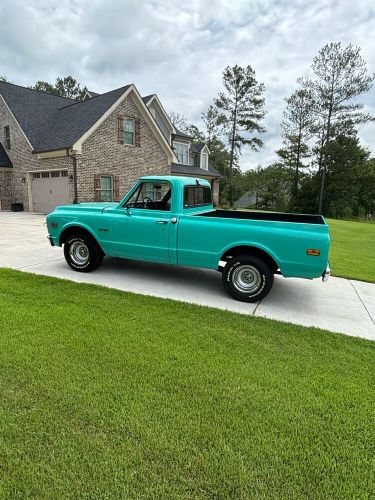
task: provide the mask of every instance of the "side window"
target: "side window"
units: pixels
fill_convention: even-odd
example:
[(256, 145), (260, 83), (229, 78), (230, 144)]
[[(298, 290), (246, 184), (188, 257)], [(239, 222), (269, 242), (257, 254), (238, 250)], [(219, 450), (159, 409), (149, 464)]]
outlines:
[(100, 197), (101, 201), (110, 202), (114, 201), (113, 200), (113, 180), (112, 176), (101, 176), (100, 179)]
[(169, 211), (171, 210), (171, 199), (172, 189), (170, 184), (166, 182), (155, 182), (152, 181), (148, 182), (142, 182), (127, 202), (126, 205), (129, 208)]
[(186, 186), (184, 193), (184, 208), (190, 208), (198, 206), (211, 205), (212, 201), (211, 188), (204, 186)]
[(12, 149), (11, 148), (10, 128), (10, 127), (11, 126), (5, 126), (4, 129), (4, 138), (5, 148), (8, 150)]

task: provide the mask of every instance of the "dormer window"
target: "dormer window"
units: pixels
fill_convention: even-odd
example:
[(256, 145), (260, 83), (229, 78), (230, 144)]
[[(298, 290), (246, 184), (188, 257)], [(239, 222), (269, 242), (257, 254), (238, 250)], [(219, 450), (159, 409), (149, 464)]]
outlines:
[(208, 170), (208, 154), (206, 153), (201, 153), (201, 168), (205, 170)]
[(185, 164), (189, 164), (189, 144), (185, 143), (174, 142), (175, 153), (179, 163)]

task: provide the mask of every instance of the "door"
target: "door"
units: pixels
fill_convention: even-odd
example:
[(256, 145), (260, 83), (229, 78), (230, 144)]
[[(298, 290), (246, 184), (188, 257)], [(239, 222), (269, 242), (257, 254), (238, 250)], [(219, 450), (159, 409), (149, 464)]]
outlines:
[(121, 257), (162, 262), (170, 262), (170, 255), (169, 251), (171, 228), (171, 185), (167, 182), (146, 181), (141, 183), (124, 207), (118, 208), (114, 216), (114, 236), (116, 256)]
[(69, 198), (68, 173), (65, 169), (61, 171), (55, 170), (51, 171), (35, 172), (31, 173), (31, 184), (32, 206), (32, 211), (42, 213), (48, 213), (54, 210), (55, 206), (69, 204)]

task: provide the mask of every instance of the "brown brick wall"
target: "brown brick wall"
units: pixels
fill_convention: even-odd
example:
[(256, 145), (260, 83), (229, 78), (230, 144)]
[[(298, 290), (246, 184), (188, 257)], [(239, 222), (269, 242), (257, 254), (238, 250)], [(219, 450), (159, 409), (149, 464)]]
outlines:
[(0, 210), (10, 210), (10, 195), (12, 187), (11, 182), (12, 176), (12, 172), (5, 170), (7, 169), (0, 168)]
[[(94, 201), (94, 175), (113, 175), (119, 178), (119, 194), (121, 199), (124, 195), (140, 176), (149, 175), (170, 175), (170, 169), (167, 156), (154, 134), (138, 109), (132, 97), (128, 96), (119, 106), (82, 145), (82, 154), (77, 156), (77, 169), (78, 201)], [(118, 142), (118, 114), (140, 119), (140, 147), (125, 145)]]
[[(13, 171), (8, 175), (2, 174), (0, 178), (0, 192), (1, 206), (3, 210), (9, 210), (12, 202), (23, 203), (25, 211), (29, 211), (29, 182), (31, 182), (27, 174), (28, 171), (38, 170), (68, 168), (68, 175), (72, 174), (72, 158), (66, 157), (39, 160), (36, 156), (32, 154), (32, 149), (17, 123), (0, 96), (0, 140), (4, 146), (3, 130), (6, 125), (10, 125), (11, 143), (11, 149), (7, 153), (13, 164)], [(73, 200), (73, 182), (69, 178), (69, 189), (72, 202)], [(9, 181), (11, 176), (11, 186)]]

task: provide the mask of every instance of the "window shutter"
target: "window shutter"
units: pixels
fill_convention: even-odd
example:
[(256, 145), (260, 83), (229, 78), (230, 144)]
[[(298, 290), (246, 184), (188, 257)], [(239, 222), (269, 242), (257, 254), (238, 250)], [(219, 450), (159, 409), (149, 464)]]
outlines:
[(118, 141), (120, 144), (124, 144), (124, 116), (122, 115), (118, 115)]
[(94, 175), (94, 198), (96, 202), (97, 202), (101, 201), (101, 197), (100, 182), (100, 175)]
[(140, 120), (141, 119), (137, 118), (135, 120), (135, 145), (136, 147), (140, 147), (141, 146), (140, 129), (140, 124), (141, 126)]
[(119, 189), (119, 177), (117, 176), (113, 176), (113, 197), (114, 201), (118, 201), (120, 200)]

